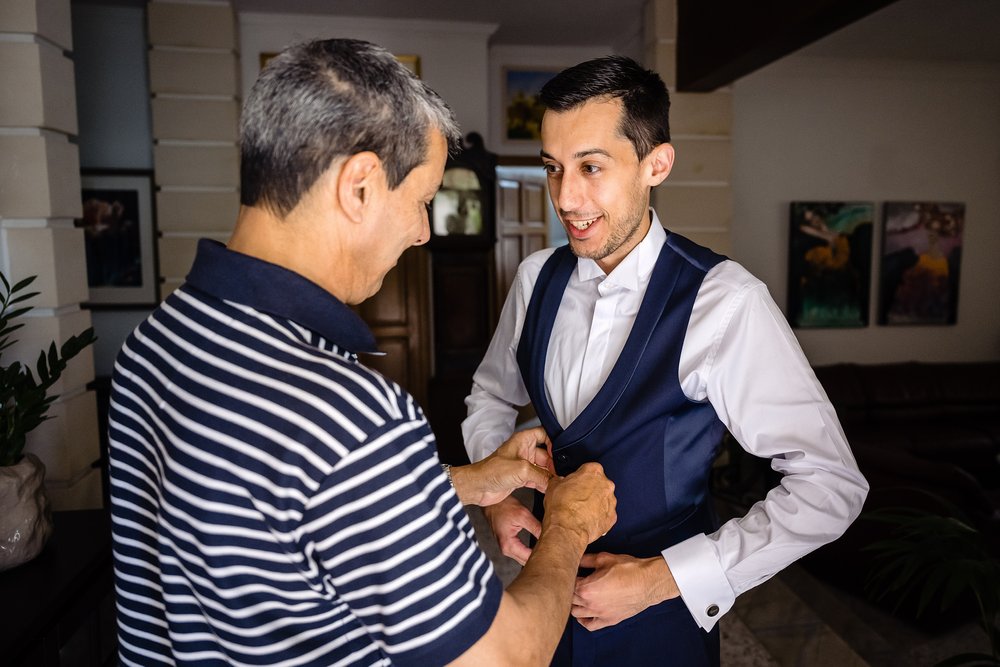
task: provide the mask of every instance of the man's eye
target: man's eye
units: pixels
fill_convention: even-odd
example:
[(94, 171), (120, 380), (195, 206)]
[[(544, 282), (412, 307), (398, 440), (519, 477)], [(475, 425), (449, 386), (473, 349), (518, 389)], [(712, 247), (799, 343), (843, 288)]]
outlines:
[(552, 175), (558, 173), (560, 170), (558, 165), (548, 164), (543, 165), (543, 169), (547, 174)]
[(583, 172), (589, 174), (594, 174), (599, 172), (600, 168), (596, 165), (585, 165), (581, 168)]

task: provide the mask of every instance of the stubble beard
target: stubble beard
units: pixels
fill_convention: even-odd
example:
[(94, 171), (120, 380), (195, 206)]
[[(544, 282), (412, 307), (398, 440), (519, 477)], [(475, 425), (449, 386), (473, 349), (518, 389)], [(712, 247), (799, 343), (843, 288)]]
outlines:
[(602, 246), (588, 252), (579, 247), (577, 242), (571, 235), (569, 238), (571, 251), (577, 256), (599, 261), (608, 257), (630, 242), (636, 235), (647, 212), (648, 204), (642, 202), (642, 197), (637, 196), (632, 200), (636, 204), (625, 213), (628, 224), (616, 226), (606, 212), (603, 214), (605, 223), (610, 231), (610, 235)]

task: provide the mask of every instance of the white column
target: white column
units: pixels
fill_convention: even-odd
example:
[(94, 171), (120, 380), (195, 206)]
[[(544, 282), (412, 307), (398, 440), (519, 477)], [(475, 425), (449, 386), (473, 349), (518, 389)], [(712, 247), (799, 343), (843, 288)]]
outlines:
[(198, 237), (212, 237), (224, 242), (229, 237), (239, 207), (238, 124), (240, 104), (238, 76), (239, 58), (235, 14), (230, 1), (153, 0), (148, 6), (150, 90), (151, 88), (158, 225), (162, 235), (158, 246), (163, 298), (183, 281), (193, 261)]
[(731, 184), (732, 162), (731, 134), (732, 126), (732, 89), (725, 88), (709, 93), (677, 93), (676, 88), (676, 0), (648, 0), (645, 10), (645, 64), (659, 73), (670, 89), (672, 102), (670, 115), (671, 135), (677, 156), (671, 175), (653, 193), (653, 205), (665, 227), (724, 254), (731, 253), (732, 191)]
[[(34, 367), (39, 351), (54, 341), (59, 344), (90, 326), (90, 312), (79, 308), (88, 295), (82, 230), (74, 228), (73, 219), (81, 216), (79, 157), (74, 138), (77, 132), (74, 74), (69, 0), (5, 0), (0, 7), (0, 164), (0, 266), (12, 283), (31, 275), (38, 276), (31, 289), (42, 292), (28, 303), (35, 307), (25, 318), (25, 326), (14, 334), (19, 343), (2, 352), (5, 365), (17, 359)], [(46, 466), (46, 485), (54, 510), (101, 507), (101, 475), (93, 463), (100, 457), (95, 395), (85, 387), (94, 377), (93, 354), (89, 348), (75, 358), (53, 391), (60, 396), (47, 413), (53, 417), (28, 434), (27, 450), (38, 455)]]

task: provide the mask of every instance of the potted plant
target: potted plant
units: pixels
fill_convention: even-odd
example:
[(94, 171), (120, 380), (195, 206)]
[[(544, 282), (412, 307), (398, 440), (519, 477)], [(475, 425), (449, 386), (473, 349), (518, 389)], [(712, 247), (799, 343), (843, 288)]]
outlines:
[(23, 452), (27, 434), (49, 417), (46, 412), (58, 396), (48, 392), (62, 374), (70, 360), (95, 340), (92, 328), (70, 338), (59, 349), (53, 341), (47, 349), (42, 348), (35, 366), (37, 377), (30, 367), (18, 361), (8, 363), (3, 357), (4, 351), (16, 342), (10, 335), (24, 324), (14, 321), (32, 309), (23, 303), (39, 293), (24, 291), (36, 278), (32, 276), (11, 285), (6, 276), (0, 271), (0, 389), (0, 570), (8, 569), (34, 558), (41, 550), (51, 532), (51, 516), (44, 490), (44, 465), (35, 455)]
[(897, 606), (906, 602), (917, 602), (916, 612), (919, 617), (935, 602), (943, 612), (958, 605), (973, 607), (990, 649), (989, 653), (969, 652), (953, 656), (937, 663), (935, 667), (984, 666), (1000, 667), (1000, 561), (996, 541), (954, 505), (927, 492), (943, 508), (940, 514), (912, 508), (888, 508), (866, 513), (863, 518), (888, 524), (890, 531), (886, 537), (864, 548), (875, 554), (878, 564), (869, 575), (867, 584), (869, 591), (876, 599), (895, 597)]

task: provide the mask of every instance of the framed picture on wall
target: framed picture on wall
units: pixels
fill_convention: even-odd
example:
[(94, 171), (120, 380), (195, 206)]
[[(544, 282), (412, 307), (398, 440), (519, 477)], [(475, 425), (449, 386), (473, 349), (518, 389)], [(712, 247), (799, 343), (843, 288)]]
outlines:
[(395, 55), (396, 59), (419, 78), (421, 74), (421, 64), (419, 55), (406, 54), (401, 55)]
[(259, 65), (261, 70), (275, 57), (279, 54), (276, 52), (260, 52), (259, 55)]
[(158, 298), (156, 263), (156, 230), (153, 212), (151, 173), (142, 171), (86, 171), (81, 174), (81, 196), (83, 217), (75, 221), (76, 227), (83, 228), (89, 292), (88, 305), (117, 307), (130, 306), (154, 306)]
[(788, 316), (792, 327), (863, 327), (868, 326), (874, 204), (865, 202), (791, 202), (788, 284)]
[(964, 203), (914, 202), (885, 202), (884, 208), (883, 238), (880, 271), (879, 324), (895, 325), (918, 324), (956, 324), (957, 308), (965, 210)]
[(541, 123), (544, 107), (538, 98), (542, 87), (559, 72), (560, 68), (541, 68), (505, 66), (501, 71), (502, 94), (500, 98), (501, 104), (502, 133), (501, 138), (503, 142), (524, 143), (539, 143)]

